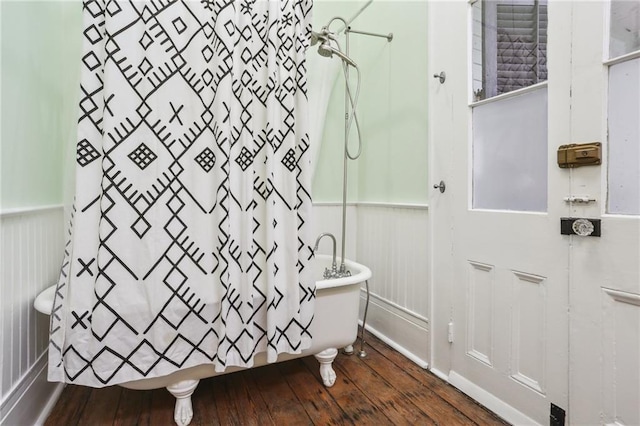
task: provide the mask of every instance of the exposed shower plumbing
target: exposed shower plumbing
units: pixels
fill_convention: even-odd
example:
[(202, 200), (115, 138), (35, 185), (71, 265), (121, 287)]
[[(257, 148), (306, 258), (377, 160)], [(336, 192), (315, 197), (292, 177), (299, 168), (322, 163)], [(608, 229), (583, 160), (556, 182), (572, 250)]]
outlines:
[[(330, 58), (335, 55), (342, 60), (342, 65), (345, 81), (345, 121), (344, 148), (342, 222), (341, 261), (340, 270), (345, 271), (345, 246), (347, 175), (347, 168), (348, 160), (355, 160), (359, 158), (362, 152), (363, 146), (357, 110), (361, 81), (360, 67), (349, 57), (349, 33), (386, 38), (389, 43), (393, 38), (393, 34), (382, 34), (353, 30), (349, 25), (352, 20), (348, 21), (338, 16), (329, 20), (327, 24), (321, 28), (319, 32), (311, 31), (311, 46), (318, 44), (318, 52), (321, 56)], [(349, 139), (353, 123), (355, 123), (357, 138), (357, 149), (354, 154), (350, 148)], [(357, 74), (357, 82), (355, 93), (352, 92), (349, 76), (349, 67), (354, 68)], [(342, 21), (343, 27), (337, 32), (331, 31), (330, 26), (334, 21)], [(340, 31), (345, 34), (345, 51), (341, 48), (338, 38)]]
[[(333, 17), (319, 32), (311, 31), (311, 47), (319, 43), (318, 50), (319, 55), (329, 58), (336, 56), (342, 60), (342, 65), (345, 81), (345, 123), (344, 146), (343, 179), (342, 220), (341, 263), (340, 268), (336, 272), (335, 249), (335, 237), (330, 234), (321, 234), (316, 241), (315, 252), (321, 238), (326, 235), (330, 235), (334, 244), (334, 258), (332, 271), (325, 270), (325, 276), (335, 274), (339, 276), (351, 275), (345, 268), (345, 254), (347, 187), (347, 170), (348, 160), (356, 160), (361, 156), (363, 146), (357, 112), (357, 104), (360, 90), (361, 76), (359, 67), (349, 56), (349, 33), (386, 38), (389, 43), (393, 38), (392, 32), (387, 35), (353, 30), (349, 25), (363, 10), (371, 4), (372, 0), (369, 0), (357, 13), (353, 18), (348, 21), (340, 17)], [(365, 342), (364, 335), (370, 295), (368, 281), (366, 281), (366, 301), (362, 325), (361, 347), (358, 355), (362, 358), (367, 356), (364, 347)], [(351, 126), (355, 122), (358, 140), (357, 151), (354, 155), (350, 150), (349, 139)], [(349, 73), (349, 67), (354, 68), (357, 74), (357, 84), (354, 97), (350, 86)], [(336, 20), (341, 21), (344, 27), (334, 33), (329, 29), (331, 24)], [(345, 36), (345, 52), (341, 48), (337, 36), (342, 31)], [(345, 353), (353, 353), (351, 344)]]

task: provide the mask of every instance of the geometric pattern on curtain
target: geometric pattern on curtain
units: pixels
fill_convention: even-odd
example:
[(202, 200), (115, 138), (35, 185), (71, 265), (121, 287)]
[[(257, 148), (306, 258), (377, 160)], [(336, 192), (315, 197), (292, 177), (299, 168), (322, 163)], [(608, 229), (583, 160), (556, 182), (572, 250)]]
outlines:
[(169, 374), (177, 370), (201, 364), (212, 364), (219, 373), (229, 366), (251, 367), (255, 354), (266, 351), (268, 363), (276, 361), (278, 353), (298, 353), (310, 346), (316, 278), (311, 275), (310, 178), (305, 51), (309, 45), (312, 0), (83, 1), (83, 47), (74, 211), (51, 319), (48, 379), (97, 387)]

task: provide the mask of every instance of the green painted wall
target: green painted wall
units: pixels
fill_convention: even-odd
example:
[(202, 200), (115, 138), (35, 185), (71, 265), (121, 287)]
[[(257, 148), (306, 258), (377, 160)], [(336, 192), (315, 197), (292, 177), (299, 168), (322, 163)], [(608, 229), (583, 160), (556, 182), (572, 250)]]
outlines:
[(0, 206), (1, 210), (63, 203), (63, 158), (65, 150), (75, 138), (75, 127), (80, 65), (81, 30), (81, 3), (73, 1), (22, 1), (2, 0), (0, 4), (1, 40), (1, 95)]
[[(74, 140), (79, 73), (81, 21), (80, 3), (72, 1), (42, 1), (2, 0), (0, 4), (1, 24), (1, 136), (0, 205), (2, 209), (61, 203), (63, 198), (64, 152)], [(427, 123), (426, 102), (428, 78), (426, 74), (426, 1), (391, 1), (375, 0), (352, 25), (356, 29), (383, 33), (394, 32), (394, 39), (390, 44), (383, 39), (351, 35), (350, 54), (362, 68), (362, 86), (358, 110), (361, 121), (364, 152), (359, 160), (349, 162), (349, 201), (423, 203), (427, 202)], [(341, 201), (344, 127), (344, 79), (340, 72), (336, 77), (330, 101), (313, 187), (314, 201)], [(314, 29), (318, 29), (334, 16), (351, 17), (365, 4), (365, 0), (351, 1), (315, 0)], [(337, 60), (319, 57), (313, 47), (309, 54), (310, 68), (318, 61)], [(356, 135), (351, 132), (351, 143), (355, 145)]]
[[(361, 67), (362, 82), (358, 113), (361, 121), (364, 150), (359, 160), (349, 162), (349, 200), (365, 202), (426, 203), (428, 199), (427, 116), (427, 86), (429, 82), (427, 71), (427, 1), (391, 1), (375, 0), (352, 24), (353, 29), (386, 34), (392, 32), (394, 37), (391, 43), (382, 38), (373, 38), (354, 34), (350, 35), (350, 55)], [(314, 201), (340, 201), (342, 196), (342, 145), (344, 126), (344, 78), (340, 75), (337, 79), (330, 103), (321, 150), (313, 186)], [(348, 18), (365, 3), (354, 1), (315, 1), (314, 29), (318, 29), (331, 17), (337, 15)], [(313, 49), (309, 54), (310, 62), (316, 60), (317, 55)], [(355, 133), (352, 131), (351, 143), (355, 144)], [(354, 72), (351, 76), (355, 86)]]

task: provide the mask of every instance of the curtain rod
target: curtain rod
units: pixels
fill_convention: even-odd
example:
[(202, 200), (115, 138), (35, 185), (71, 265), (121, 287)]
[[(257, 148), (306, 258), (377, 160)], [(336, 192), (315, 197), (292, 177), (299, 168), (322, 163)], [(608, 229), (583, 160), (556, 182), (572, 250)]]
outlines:
[(385, 34), (374, 33), (352, 29), (351, 27), (347, 27), (347, 28), (344, 33), (349, 33), (360, 34), (370, 36), (385, 38), (390, 42), (392, 41), (393, 37), (393, 33)]
[(374, 0), (368, 0), (353, 16), (346, 21), (346, 25), (341, 28), (336, 32), (339, 33), (346, 29), (364, 10), (370, 6), (373, 1)]

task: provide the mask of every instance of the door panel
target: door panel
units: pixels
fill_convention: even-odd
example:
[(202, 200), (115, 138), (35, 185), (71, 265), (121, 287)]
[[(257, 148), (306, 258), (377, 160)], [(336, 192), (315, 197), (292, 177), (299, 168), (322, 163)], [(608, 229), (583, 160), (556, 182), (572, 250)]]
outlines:
[(547, 293), (548, 280), (544, 277), (513, 271), (512, 298), (513, 302), (511, 320), (512, 340), (511, 357), (511, 378), (539, 393), (545, 393), (547, 378), (545, 365), (546, 361), (546, 346), (540, 342), (547, 342), (546, 333), (547, 328), (546, 313), (546, 308), (548, 304)]
[(460, 290), (454, 290), (454, 294), (463, 296), (454, 298), (454, 324), (466, 324), (466, 335), (459, 336), (463, 342), (454, 341), (452, 370), (482, 388), (508, 405), (516, 408), (535, 422), (546, 423), (548, 419), (550, 402), (566, 408), (566, 401), (562, 396), (566, 382), (566, 316), (567, 254), (566, 243), (559, 234), (557, 221), (544, 214), (468, 210), (454, 229), (454, 285)]
[[(474, 187), (474, 167), (478, 167), (474, 105), (483, 107), (509, 98), (470, 103), (472, 96), (482, 96), (482, 80), (469, 77), (481, 58), (473, 31), (477, 18), (472, 9), (478, 2), (430, 2), (431, 71), (448, 73), (446, 83), (432, 87), (430, 121), (433, 155), (447, 160), (432, 166), (434, 182), (446, 175), (447, 193), (433, 193), (430, 213), (434, 231), (433, 268), (434, 298), (433, 325), (441, 331), (433, 334), (434, 367), (449, 372), (450, 381), (513, 423), (548, 423), (551, 403), (567, 410), (567, 424), (640, 424), (640, 193), (640, 52), (637, 43), (640, 8), (636, 2), (613, 0), (614, 18), (625, 22), (623, 33), (617, 25), (607, 25), (609, 1), (565, 1), (548, 3), (547, 163), (546, 211), (536, 212), (478, 209), (472, 194), (478, 188), (490, 194), (494, 185), (497, 192), (518, 171), (502, 170), (503, 176), (483, 188)], [(556, 151), (561, 144), (602, 142), (602, 165), (563, 169), (557, 166)], [(602, 232), (600, 237), (559, 234), (561, 217), (600, 219)], [(620, 37), (627, 37), (623, 58), (603, 63), (605, 45), (618, 53)], [(499, 119), (486, 128), (484, 138), (500, 138)], [(502, 166), (501, 150), (496, 148), (487, 157)], [(454, 331), (452, 344), (445, 343), (447, 322)], [(564, 199), (585, 196), (596, 201), (576, 202)], [(612, 28), (616, 39), (609, 42), (605, 29)], [(497, 146), (510, 142), (510, 138), (490, 141)], [(526, 149), (522, 149), (523, 162), (527, 161)]]
[(634, 425), (640, 424), (640, 388), (638, 384), (640, 379), (640, 335), (637, 328), (640, 323), (640, 295), (604, 288), (601, 295), (603, 320), (602, 346), (603, 350), (602, 365), (602, 398), (601, 405), (604, 419), (606, 423), (613, 423), (617, 420), (619, 424)]
[[(568, 239), (559, 233), (559, 217), (569, 216), (569, 206), (561, 200), (570, 190), (568, 178), (555, 166), (557, 146), (569, 141), (566, 124), (570, 115), (567, 84), (551, 80), (557, 68), (568, 65), (566, 60), (571, 38), (552, 46), (551, 41), (565, 33), (567, 13), (564, 2), (552, 2), (548, 7), (548, 44), (549, 82), (502, 99), (480, 101), (477, 108), (487, 111), (494, 117), (514, 107), (526, 112), (478, 127), (470, 96), (479, 83), (467, 74), (478, 62), (477, 43), (467, 43), (473, 40), (473, 6), (465, 2), (431, 2), (431, 25), (442, 29), (438, 43), (431, 44), (431, 53), (441, 59), (433, 68), (447, 71), (447, 90), (454, 93), (446, 110), (432, 112), (438, 119), (431, 121), (435, 150), (451, 150), (451, 162), (448, 170), (447, 194), (434, 194), (432, 214), (443, 221), (438, 228), (449, 229), (452, 241), (452, 251), (434, 253), (434, 267), (444, 263), (437, 258), (451, 257), (452, 281), (440, 284), (434, 276), (435, 289), (450, 286), (450, 316), (455, 332), (451, 350), (450, 381), (513, 423), (548, 423), (551, 402), (565, 409), (568, 405), (567, 389), (568, 325)], [(540, 119), (535, 119), (534, 107), (527, 116), (529, 98), (539, 100), (547, 110)], [(451, 211), (447, 218), (440, 214), (435, 203), (441, 203), (442, 196), (447, 196)], [(496, 204), (484, 204), (477, 196), (503, 194)], [(502, 176), (481, 181), (474, 179), (486, 172), (492, 173), (500, 167)], [(526, 138), (542, 128), (542, 146), (533, 152), (529, 143), (540, 142), (540, 137)], [(433, 103), (444, 102), (438, 92), (432, 92)], [(493, 148), (483, 154), (480, 143), (488, 142)], [(443, 342), (433, 342), (436, 353)], [(528, 198), (533, 190), (543, 195)], [(542, 152), (542, 162), (534, 160)], [(510, 127), (502, 132), (496, 126)], [(514, 189), (517, 196), (507, 195)], [(510, 159), (503, 156), (511, 150)], [(479, 171), (473, 167), (489, 167)], [(440, 305), (437, 292), (435, 304)]]
[[(570, 172), (571, 194), (589, 195), (598, 201), (587, 205), (571, 205), (571, 216), (601, 219), (602, 237), (569, 236), (570, 248), (570, 421), (575, 424), (640, 424), (640, 257), (640, 216), (632, 214), (640, 201), (637, 183), (639, 156), (640, 91), (638, 81), (640, 74), (633, 78), (634, 62), (638, 60), (630, 58), (612, 66), (603, 65), (603, 46), (609, 45), (605, 28), (615, 28), (606, 24), (608, 2), (575, 2), (572, 9), (572, 73), (571, 124), (573, 142), (602, 141), (604, 164), (600, 167), (582, 167)], [(638, 10), (637, 2), (614, 1), (614, 6), (635, 4), (636, 14)], [(613, 212), (626, 214), (607, 214), (608, 204)], [(631, 32), (632, 25), (625, 28)]]

